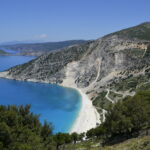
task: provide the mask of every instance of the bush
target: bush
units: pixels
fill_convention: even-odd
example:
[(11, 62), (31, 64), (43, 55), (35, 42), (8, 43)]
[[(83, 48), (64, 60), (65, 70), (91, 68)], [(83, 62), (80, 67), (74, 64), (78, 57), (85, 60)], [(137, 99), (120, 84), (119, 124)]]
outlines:
[(116, 103), (117, 104), (112, 104), (106, 115), (106, 120), (103, 124), (98, 127), (94, 129), (89, 130), (87, 133), (87, 137), (95, 137), (93, 136), (99, 137), (112, 138), (116, 136), (124, 136), (128, 137), (130, 135), (135, 132), (138, 132), (144, 128), (150, 128), (150, 91), (142, 91), (138, 93), (133, 97), (128, 97), (123, 100)]

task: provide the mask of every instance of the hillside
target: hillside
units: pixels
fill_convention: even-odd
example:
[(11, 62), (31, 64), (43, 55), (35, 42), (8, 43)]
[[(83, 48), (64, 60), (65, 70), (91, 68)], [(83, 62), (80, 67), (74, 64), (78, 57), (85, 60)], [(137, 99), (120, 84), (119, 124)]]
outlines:
[(88, 95), (97, 109), (101, 115), (101, 121), (104, 121), (105, 117), (104, 116), (108, 108), (109, 104), (113, 103), (129, 95), (134, 95), (138, 91), (143, 89), (146, 90), (150, 89), (150, 54), (150, 42), (149, 37), (150, 27), (150, 23), (145, 23), (140, 25), (107, 35), (94, 41), (90, 41), (86, 43), (78, 45), (71, 46), (58, 51), (52, 52), (41, 56), (36, 59), (31, 61), (28, 63), (21, 65), (15, 67), (10, 69), (6, 72), (0, 75), (3, 77), (21, 80), (34, 81), (50, 83), (55, 83), (71, 87), (76, 87), (80, 89)]
[(46, 53), (51, 51), (54, 50), (60, 49), (68, 46), (79, 44), (85, 43), (87, 41), (81, 40), (71, 40), (69, 41), (53, 42), (37, 43), (30, 43), (18, 44), (4, 45), (0, 46), (1, 47), (4, 49), (9, 49), (17, 51), (20, 55), (30, 55), (39, 56)]
[(110, 34), (111, 35), (116, 35), (116, 34), (121, 37), (124, 37), (132, 39), (137, 39), (146, 40), (150, 40), (150, 22), (147, 22), (143, 23), (137, 26), (130, 28), (126, 29)]
[(150, 146), (150, 136), (143, 136), (145, 137), (140, 137), (127, 140), (128, 141), (121, 142), (121, 143), (109, 146), (106, 146), (102, 147), (98, 145), (100, 145), (98, 140), (94, 141), (93, 140), (89, 141), (82, 142), (75, 145), (71, 144), (68, 144), (65, 148), (64, 150), (149, 150)]
[(2, 50), (0, 50), (0, 56), (3, 55), (8, 55), (8, 53)]
[(11, 150), (102, 150), (120, 150), (124, 149), (131, 150), (148, 150), (150, 147), (150, 116), (149, 118), (150, 110), (150, 91), (145, 92), (141, 91), (133, 97), (129, 97), (113, 105), (110, 110), (106, 116), (106, 121), (95, 129), (91, 129), (86, 133), (77, 134), (77, 133), (68, 134), (70, 133), (59, 133), (53, 134), (53, 125), (45, 121), (42, 125), (39, 120), (39, 115), (34, 114), (30, 111), (31, 105), (20, 106), (10, 105), (8, 106), (0, 105), (0, 149)]

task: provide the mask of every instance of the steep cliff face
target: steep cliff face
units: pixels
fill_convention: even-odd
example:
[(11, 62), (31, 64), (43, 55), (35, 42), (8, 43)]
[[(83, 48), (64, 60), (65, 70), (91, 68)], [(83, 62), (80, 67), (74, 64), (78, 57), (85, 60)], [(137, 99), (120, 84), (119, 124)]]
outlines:
[(94, 100), (93, 104), (97, 106), (99, 105), (98, 97), (104, 92), (103, 97), (99, 97), (106, 102), (112, 102), (128, 95), (132, 95), (138, 89), (140, 84), (143, 86), (142, 83), (149, 83), (150, 63), (150, 45), (149, 47), (150, 41), (149, 35), (150, 31), (150, 23), (146, 23), (138, 26), (117, 32), (106, 36), (96, 40), (88, 42), (84, 44), (69, 47), (57, 52), (52, 52), (46, 55), (43, 55), (38, 58), (27, 63), (26, 64), (17, 66), (8, 70), (7, 77), (19, 80), (37, 81), (51, 83), (58, 83), (67, 86), (77, 87), (81, 89), (88, 94), (90, 98)]

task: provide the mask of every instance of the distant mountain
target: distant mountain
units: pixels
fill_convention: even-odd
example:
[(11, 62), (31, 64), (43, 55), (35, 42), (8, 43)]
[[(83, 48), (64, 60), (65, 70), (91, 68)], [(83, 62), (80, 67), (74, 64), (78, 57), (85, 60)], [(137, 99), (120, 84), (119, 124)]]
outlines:
[(0, 56), (3, 55), (8, 55), (8, 53), (2, 50), (0, 50)]
[(21, 44), (23, 44), (36, 43), (38, 41), (9, 41), (7, 42), (2, 42), (1, 41), (0, 46), (5, 46), (8, 45), (6, 46), (10, 45)]
[(34, 55), (38, 56), (53, 50), (61, 49), (65, 47), (67, 47), (73, 45), (84, 43), (87, 41), (83, 40), (72, 40), (68, 41), (54, 42), (36, 43), (31, 43), (11, 44), (13, 43), (6, 45), (6, 44), (2, 46), (0, 46), (1, 48), (15, 50), (16, 52), (17, 50), (20, 55)]

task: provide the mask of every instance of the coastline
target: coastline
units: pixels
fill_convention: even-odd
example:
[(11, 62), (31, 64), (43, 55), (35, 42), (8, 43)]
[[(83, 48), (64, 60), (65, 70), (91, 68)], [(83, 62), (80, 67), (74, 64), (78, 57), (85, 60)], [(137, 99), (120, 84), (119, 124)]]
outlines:
[[(78, 133), (82, 133), (87, 131), (91, 129), (92, 128), (94, 128), (98, 125), (96, 124), (100, 124), (100, 116), (96, 109), (93, 105), (91, 100), (89, 98), (81, 89), (77, 88), (75, 84), (72, 83), (74, 82), (69, 79), (65, 79), (62, 84), (58, 84), (61, 86), (65, 87), (72, 88), (78, 91), (81, 97), (82, 102), (81, 103), (81, 107), (73, 124), (71, 128), (70, 129), (69, 133), (73, 133), (74, 132)], [(0, 72), (0, 78), (11, 79), (17, 80), (12, 77), (8, 75), (8, 72)], [(34, 82), (46, 83), (50, 83), (46, 81), (39, 81), (35, 79), (21, 80), (23, 79), (16, 79), (18, 80)], [(53, 84), (52, 82), (51, 84)]]
[(69, 69), (76, 65), (74, 62), (73, 65), (71, 63), (71, 67), (70, 66), (68, 70), (67, 68), (66, 77), (65, 79), (64, 79), (62, 84), (59, 84), (64, 87), (72, 88), (78, 91), (81, 96), (81, 101), (82, 99), (81, 106), (81, 107), (77, 117), (76, 117), (75, 121), (70, 130), (69, 133), (73, 133), (74, 132), (78, 133), (82, 133), (87, 131), (91, 129), (96, 127), (97, 125), (101, 123), (100, 120), (100, 115), (97, 111), (95, 107), (93, 106), (92, 102), (89, 97), (85, 94), (84, 89), (82, 89), (78, 88), (76, 84), (74, 82), (73, 72), (74, 73), (72, 70)]
[(93, 106), (92, 102), (88, 97), (87, 95), (83, 93), (80, 89), (76, 88), (73, 89), (75, 89), (80, 93), (82, 102), (81, 107), (81, 108), (75, 121), (71, 128), (69, 133), (77, 132), (78, 133), (82, 133), (87, 131), (92, 128), (94, 128), (98, 125), (96, 124), (100, 124), (100, 116), (97, 111), (95, 107)]

